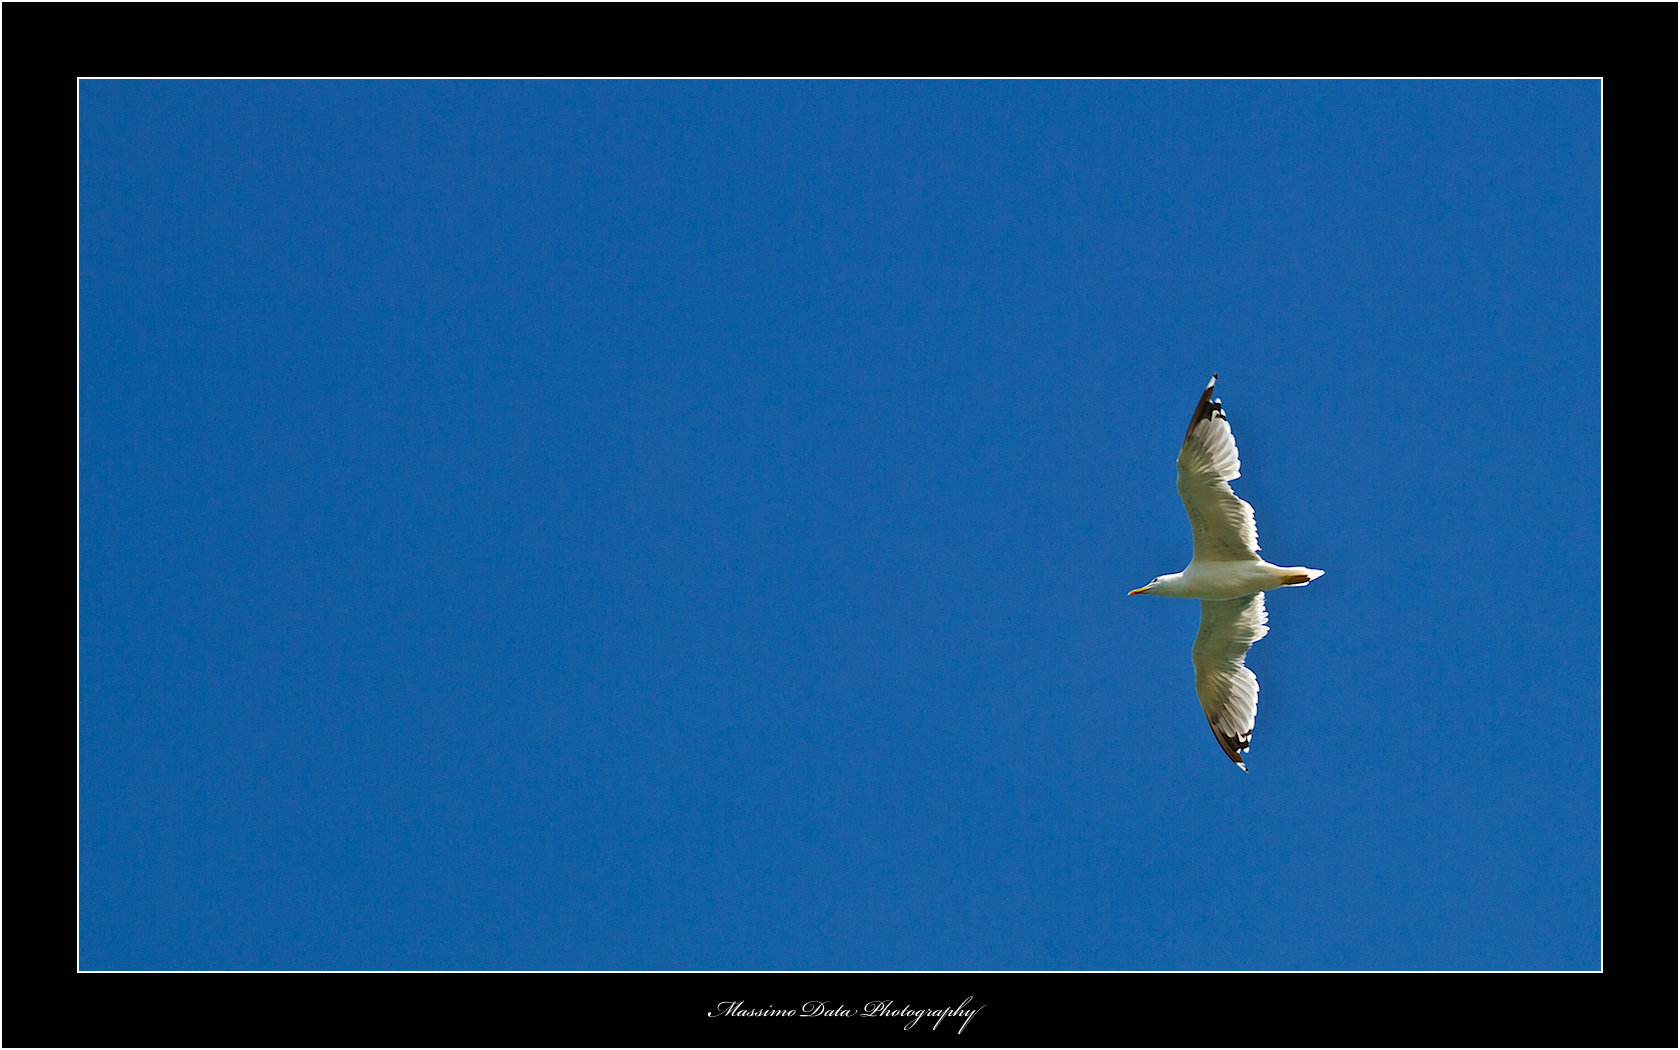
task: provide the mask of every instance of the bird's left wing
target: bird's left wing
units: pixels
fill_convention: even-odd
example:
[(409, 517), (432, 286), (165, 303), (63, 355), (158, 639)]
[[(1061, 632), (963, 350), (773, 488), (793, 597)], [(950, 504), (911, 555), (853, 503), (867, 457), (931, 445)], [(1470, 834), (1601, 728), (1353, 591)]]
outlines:
[(1212, 396), (1217, 373), (1203, 390), (1177, 459), (1177, 487), (1193, 527), (1194, 559), (1221, 561), (1257, 560), (1259, 547), (1252, 505), (1236, 496), (1228, 483), (1240, 476), (1240, 462), (1233, 435), (1220, 401)]
[(1257, 679), (1244, 663), (1247, 650), (1269, 631), (1263, 591), (1232, 600), (1203, 600), (1201, 624), (1192, 651), (1198, 698), (1215, 736), (1228, 757), (1246, 772), (1246, 766), (1238, 753), (1248, 748), (1255, 720), (1258, 691)]

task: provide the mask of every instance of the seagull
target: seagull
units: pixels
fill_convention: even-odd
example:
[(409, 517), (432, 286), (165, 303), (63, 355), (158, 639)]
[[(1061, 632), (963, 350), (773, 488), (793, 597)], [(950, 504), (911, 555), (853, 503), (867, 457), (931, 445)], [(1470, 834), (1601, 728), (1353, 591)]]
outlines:
[(1129, 593), (1201, 599), (1201, 623), (1192, 651), (1198, 700), (1223, 751), (1241, 770), (1248, 771), (1240, 753), (1248, 750), (1255, 719), (1259, 682), (1243, 662), (1250, 647), (1268, 633), (1264, 591), (1306, 585), (1324, 573), (1308, 567), (1279, 567), (1260, 558), (1253, 507), (1234, 493), (1229, 483), (1241, 476), (1238, 452), (1221, 400), (1212, 396), (1218, 373), (1214, 374), (1201, 395), (1177, 458), (1177, 487), (1193, 528), (1193, 559), (1184, 571), (1159, 577)]

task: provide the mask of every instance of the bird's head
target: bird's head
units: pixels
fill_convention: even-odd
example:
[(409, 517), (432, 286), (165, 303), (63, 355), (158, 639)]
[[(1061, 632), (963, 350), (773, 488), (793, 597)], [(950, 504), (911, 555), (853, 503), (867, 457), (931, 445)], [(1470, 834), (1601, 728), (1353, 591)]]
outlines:
[(1147, 594), (1163, 594), (1171, 596), (1178, 593), (1177, 585), (1182, 577), (1183, 573), (1176, 573), (1165, 576), (1157, 577), (1144, 586), (1130, 591), (1128, 595)]

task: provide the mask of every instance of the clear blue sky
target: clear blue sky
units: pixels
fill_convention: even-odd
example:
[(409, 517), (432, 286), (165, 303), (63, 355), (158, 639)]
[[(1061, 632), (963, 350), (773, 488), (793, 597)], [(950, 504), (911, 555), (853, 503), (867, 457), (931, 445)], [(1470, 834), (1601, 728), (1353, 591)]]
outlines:
[[(1595, 968), (1600, 965), (1600, 88), (1598, 82), (83, 82), (80, 86), (80, 962), (83, 967), (728, 969)], [(1198, 604), (1125, 593), (1188, 562), (1191, 533), (1174, 488), (1174, 456), (1200, 389), (1217, 370), (1267, 558), (1327, 570), (1312, 586), (1271, 595), (1271, 633), (1249, 655), (1262, 692), (1247, 776), (1225, 759), (1197, 705), (1190, 662)]]

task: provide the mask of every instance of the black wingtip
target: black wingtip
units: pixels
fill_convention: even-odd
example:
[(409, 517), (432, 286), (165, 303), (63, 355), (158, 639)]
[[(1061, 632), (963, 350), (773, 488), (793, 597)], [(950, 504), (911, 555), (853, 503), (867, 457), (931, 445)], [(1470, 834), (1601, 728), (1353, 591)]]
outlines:
[[(1222, 417), (1224, 414), (1220, 400), (1212, 397), (1214, 382), (1211, 380), (1200, 396), (1195, 412), (1187, 428), (1185, 436), (1186, 441), (1197, 425), (1201, 422), (1217, 415)], [(1218, 378), (1216, 373), (1214, 379)]]
[(1232, 737), (1228, 737), (1220, 731), (1209, 718), (1210, 728), (1223, 751), (1231, 761), (1247, 774), (1248, 770), (1240, 752), (1248, 749), (1248, 739)]

